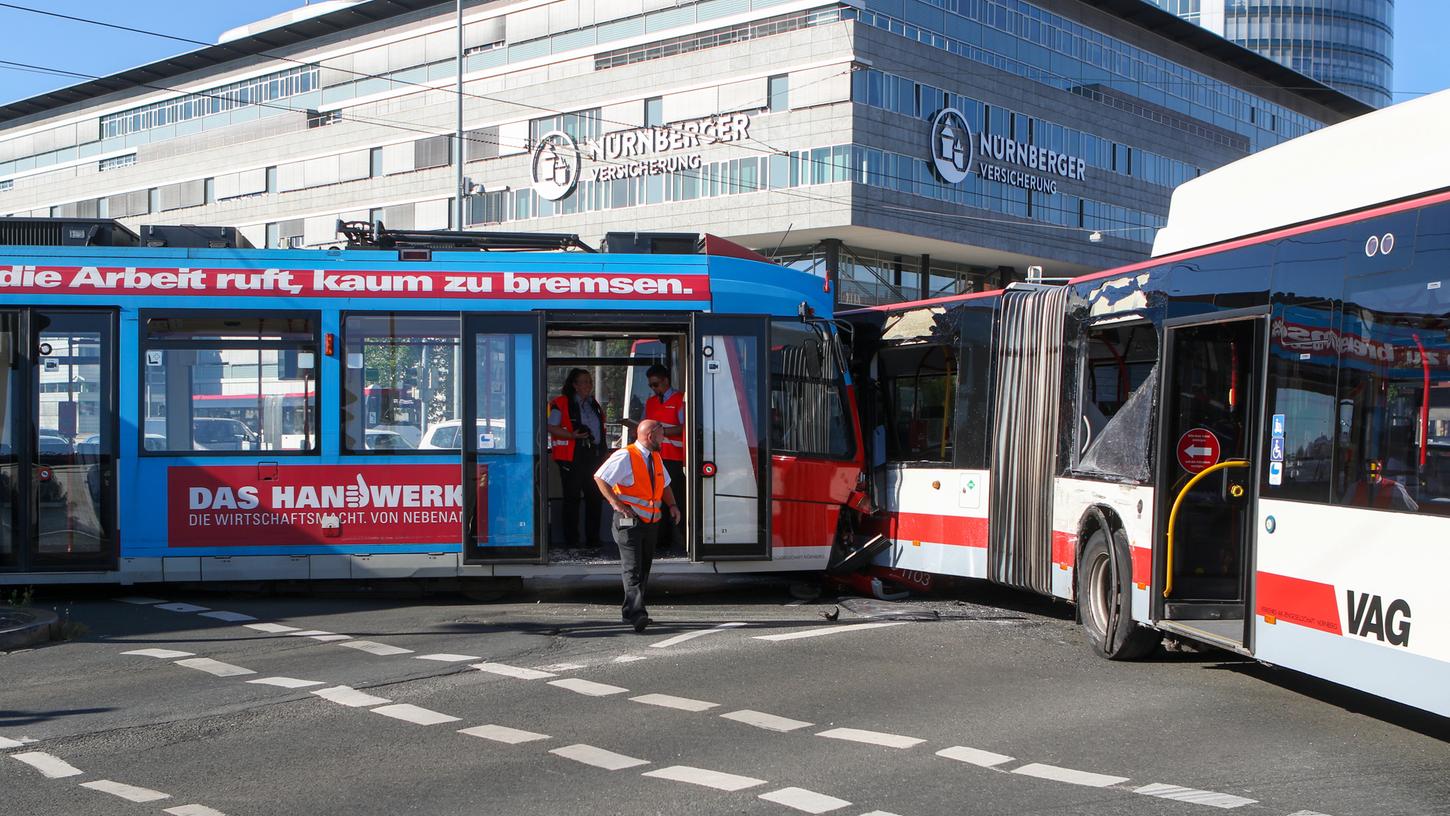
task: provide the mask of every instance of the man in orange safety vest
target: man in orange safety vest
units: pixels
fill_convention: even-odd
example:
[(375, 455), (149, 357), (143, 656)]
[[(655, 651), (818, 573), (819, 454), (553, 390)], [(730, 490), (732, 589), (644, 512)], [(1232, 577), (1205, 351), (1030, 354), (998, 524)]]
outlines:
[(601, 493), (614, 510), (611, 531), (620, 553), (622, 579), (625, 596), (621, 611), (623, 621), (631, 624), (636, 632), (642, 632), (650, 622), (645, 600), (650, 570), (664, 515), (668, 513), (671, 523), (678, 523), (679, 510), (670, 487), (670, 476), (663, 466), (660, 451), (663, 439), (663, 428), (659, 422), (646, 419), (638, 425), (636, 442), (612, 453), (595, 473), (594, 478)]

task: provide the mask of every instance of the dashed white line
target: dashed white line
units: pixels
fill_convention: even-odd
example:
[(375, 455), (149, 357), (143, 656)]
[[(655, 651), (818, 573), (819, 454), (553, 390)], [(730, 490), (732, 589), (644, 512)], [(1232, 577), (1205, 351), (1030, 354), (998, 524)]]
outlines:
[(715, 703), (663, 694), (647, 694), (631, 698), (632, 701), (644, 704), (676, 709), (693, 712), (700, 712), (719, 706)]
[(380, 656), (388, 656), (412, 653), (413, 650), (367, 640), (350, 640), (338, 643), (338, 645)]
[(645, 772), (643, 776), (665, 779), (727, 791), (737, 791), (766, 784), (765, 780), (688, 766), (671, 766), (653, 771)]
[(899, 749), (906, 749), (922, 743), (926, 740), (912, 737), (852, 728), (837, 728), (817, 733), (817, 736), (833, 739), (870, 744)]
[(371, 709), (373, 713), (420, 725), (433, 725), (459, 721), (460, 718), (409, 704), (393, 704)]
[(585, 744), (576, 744), (551, 750), (550, 753), (584, 764), (613, 771), (649, 764), (648, 760), (635, 758)]
[(496, 725), (490, 724), (458, 730), (459, 733), (508, 744), (515, 744), (550, 739), (547, 735)]
[(176, 816), (226, 816), (226, 814), (209, 807), (198, 804), (189, 804), (166, 809), (162, 812)]
[(1011, 770), (1011, 773), (1091, 787), (1106, 787), (1128, 781), (1128, 777), (1123, 777), (1084, 771), (1038, 763), (1031, 763)]
[(162, 659), (170, 659), (193, 656), (194, 653), (169, 649), (153, 648), (126, 651), (121, 653), (125, 655), (144, 656)]
[(962, 746), (954, 746), (935, 752), (938, 756), (982, 767), (994, 767), (1013, 760), (1013, 757), (983, 750)]
[(613, 659), (613, 663), (627, 663), (640, 661), (648, 659), (648, 657), (644, 655), (623, 655)]
[(170, 795), (163, 792), (104, 779), (81, 783), (82, 787), (110, 794), (131, 802), (142, 803), (157, 801), (170, 798)]
[(116, 598), (117, 601), (129, 604), (138, 605), (150, 605), (164, 603), (163, 599), (159, 599), (142, 596), (125, 596), (127, 597)]
[(583, 664), (573, 663), (560, 663), (537, 667), (537, 670), (555, 673), (556, 674), (581, 669), (587, 667)]
[(1160, 783), (1153, 783), (1135, 789), (1135, 793), (1225, 809), (1230, 809), (1257, 803), (1257, 800), (1233, 795)]
[(299, 631), (297, 627), (290, 626), (274, 623), (254, 623), (243, 625), (247, 628), (266, 633), (274, 634), (289, 633), (294, 633)]
[(655, 643), (650, 644), (650, 648), (665, 648), (710, 634), (746, 626), (745, 622), (727, 622), (711, 628), (683, 633)]
[(53, 779), (81, 775), (82, 771), (50, 753), (36, 751), (9, 755), (15, 759), (33, 767), (42, 773), (45, 777)]
[(253, 621), (258, 620), (253, 616), (241, 613), (226, 611), (212, 611), (202, 613), (201, 612), (200, 617), (211, 618), (226, 622), (238, 622)]
[(821, 814), (849, 806), (851, 802), (798, 787), (788, 787), (782, 789), (761, 794), (758, 798), (780, 804), (793, 809), (812, 814)]
[(473, 668), (489, 673), (519, 679), (541, 679), (556, 676), (548, 672), (496, 663), (486, 663), (471, 664)]
[(185, 603), (166, 603), (157, 605), (153, 608), (157, 608), (182, 613), (193, 613), (211, 611), (208, 607)]
[(245, 681), (250, 684), (254, 684), (274, 686), (291, 689), (302, 688), (323, 684), (322, 681), (313, 681), (281, 676), (269, 677)]
[(349, 634), (323, 633), (308, 635), (311, 639), (326, 642), (340, 641), (352, 639)]
[(615, 694), (626, 693), (629, 689), (577, 678), (567, 678), (558, 680), (549, 681), (549, 684), (585, 695), (592, 696), (606, 696)]
[(322, 630), (294, 630), (286, 633), (290, 636), (297, 637), (314, 637), (333, 634)]
[(463, 662), (481, 660), (482, 658), (478, 656), (444, 653), (436, 653), (438, 654), (418, 655), (415, 659), (443, 662)]
[(870, 629), (902, 625), (911, 621), (885, 621), (865, 623), (829, 626), (793, 632), (768, 635), (755, 636), (755, 639), (771, 641), (781, 641), (849, 633)]
[(26, 743), (20, 741), (4, 737), (0, 737), (0, 749), (20, 747)]
[(311, 693), (328, 700), (348, 707), (368, 707), (390, 703), (391, 700), (364, 693), (347, 686), (336, 686), (313, 691)]
[(198, 657), (174, 661), (176, 664), (208, 673), (220, 677), (229, 677), (256, 674), (254, 670), (249, 669), (208, 658)]
[(760, 728), (784, 733), (811, 726), (811, 723), (747, 709), (722, 714), (721, 717)]

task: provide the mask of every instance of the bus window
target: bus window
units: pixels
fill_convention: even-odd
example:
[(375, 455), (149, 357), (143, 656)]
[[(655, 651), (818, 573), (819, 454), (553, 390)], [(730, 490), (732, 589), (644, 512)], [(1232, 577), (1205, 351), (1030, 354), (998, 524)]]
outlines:
[(315, 380), (318, 324), (315, 316), (273, 314), (244, 317), (193, 313), (177, 315), (153, 315), (145, 317), (142, 341), (145, 369), (143, 394), (143, 451), (154, 452), (312, 451), (317, 449), (317, 392)]
[(815, 327), (797, 322), (775, 321), (771, 325), (770, 380), (772, 452), (840, 458), (853, 454), (848, 429), (841, 374), (833, 341)]
[(1276, 306), (1270, 327), (1269, 413), (1283, 418), (1283, 453), (1282, 476), (1277, 479), (1271, 478), (1270, 467), (1263, 468), (1266, 495), (1276, 498), (1326, 502), (1330, 497), (1339, 353), (1334, 341), (1336, 314), (1332, 302), (1321, 301), (1316, 303)]
[(886, 400), (887, 456), (890, 461), (923, 461), (949, 463), (953, 461), (953, 396), (956, 390), (956, 363), (953, 349), (938, 344), (885, 349), (879, 354), (878, 363), (882, 388)]
[(1450, 281), (1375, 282), (1378, 277), (1349, 281), (1341, 337), (1341, 368), (1338, 393), (1339, 421), (1335, 459), (1335, 494), (1342, 505), (1409, 512), (1450, 514)]
[(1157, 379), (1158, 339), (1154, 326), (1146, 322), (1089, 328), (1082, 372), (1081, 415), (1078, 425), (1079, 470), (1145, 480), (1150, 476), (1149, 429), (1152, 421), (1153, 399)]
[(389, 314), (347, 315), (342, 329), (345, 352), (344, 390), (342, 395), (344, 451), (458, 450), (461, 402), (457, 372), (460, 363), (459, 322), (456, 316)]

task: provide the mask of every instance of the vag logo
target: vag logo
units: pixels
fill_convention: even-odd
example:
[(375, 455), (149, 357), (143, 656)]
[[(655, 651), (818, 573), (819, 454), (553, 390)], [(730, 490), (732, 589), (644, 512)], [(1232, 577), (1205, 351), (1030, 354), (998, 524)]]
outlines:
[(1372, 635), (1380, 641), (1399, 646), (1408, 646), (1411, 627), (1411, 608), (1404, 599), (1393, 599), (1386, 608), (1381, 595), (1357, 594), (1352, 590), (1346, 590), (1346, 604), (1348, 631), (1352, 634), (1366, 638)]

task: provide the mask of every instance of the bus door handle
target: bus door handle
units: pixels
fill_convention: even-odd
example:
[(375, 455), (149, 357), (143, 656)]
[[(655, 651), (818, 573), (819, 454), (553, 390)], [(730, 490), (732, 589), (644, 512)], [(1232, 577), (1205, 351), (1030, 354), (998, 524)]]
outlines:
[(1225, 461), (1210, 466), (1192, 477), (1179, 491), (1172, 505), (1167, 527), (1165, 577), (1163, 597), (1170, 597), (1173, 587), (1173, 570), (1174, 536), (1176, 517), (1181, 505), (1189, 490), (1211, 473), (1232, 468), (1247, 468), (1250, 464), (1249, 460), (1238, 459)]

